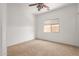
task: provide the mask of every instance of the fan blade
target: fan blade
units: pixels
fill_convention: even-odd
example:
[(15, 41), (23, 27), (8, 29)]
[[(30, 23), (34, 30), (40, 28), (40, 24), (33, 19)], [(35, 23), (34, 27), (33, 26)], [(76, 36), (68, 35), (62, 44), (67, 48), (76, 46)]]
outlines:
[(38, 4), (36, 3), (35, 4), (31, 4), (28, 6), (34, 6)]
[(46, 8), (49, 10), (49, 7), (45, 5), (42, 6)]

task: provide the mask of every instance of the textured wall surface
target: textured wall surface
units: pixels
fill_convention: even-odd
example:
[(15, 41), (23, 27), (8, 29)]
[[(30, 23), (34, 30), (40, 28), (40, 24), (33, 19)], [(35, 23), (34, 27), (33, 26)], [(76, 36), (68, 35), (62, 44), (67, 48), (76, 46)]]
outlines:
[[(77, 20), (76, 22), (77, 18), (77, 4), (72, 4), (68, 5), (62, 8), (60, 8), (56, 10), (46, 13), (40, 14), (36, 16), (36, 37), (39, 38), (48, 40), (58, 42), (69, 44), (79, 46), (79, 39), (77, 39), (76, 34), (77, 36), (76, 31), (77, 28), (76, 27)], [(47, 33), (43, 32), (43, 27), (44, 21), (48, 20), (49, 19), (55, 19), (58, 18), (60, 25), (60, 32), (56, 33)]]

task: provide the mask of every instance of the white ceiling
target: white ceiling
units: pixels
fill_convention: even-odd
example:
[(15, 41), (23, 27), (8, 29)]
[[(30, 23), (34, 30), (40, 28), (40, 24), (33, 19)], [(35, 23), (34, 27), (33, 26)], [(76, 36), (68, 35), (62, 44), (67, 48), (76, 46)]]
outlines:
[(29, 7), (32, 12), (32, 13), (37, 14), (47, 12), (51, 10), (55, 10), (54, 9), (62, 7), (68, 5), (70, 3), (45, 3), (48, 7), (49, 5), (50, 10), (48, 10), (45, 8), (41, 9), (41, 11), (38, 11), (36, 7), (36, 6)]

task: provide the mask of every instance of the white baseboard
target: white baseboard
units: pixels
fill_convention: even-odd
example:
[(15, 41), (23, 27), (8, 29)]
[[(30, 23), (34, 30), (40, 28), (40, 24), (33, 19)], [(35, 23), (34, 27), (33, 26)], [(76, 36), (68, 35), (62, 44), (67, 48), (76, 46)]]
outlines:
[(33, 40), (34, 39), (28, 39), (30, 40), (21, 41), (15, 42), (8, 45), (7, 47), (19, 44), (25, 42)]
[(39, 38), (37, 38), (35, 39), (47, 41), (55, 43), (67, 45), (75, 47), (78, 47), (79, 49), (79, 46), (78, 45), (65, 42), (61, 42), (50, 40)]

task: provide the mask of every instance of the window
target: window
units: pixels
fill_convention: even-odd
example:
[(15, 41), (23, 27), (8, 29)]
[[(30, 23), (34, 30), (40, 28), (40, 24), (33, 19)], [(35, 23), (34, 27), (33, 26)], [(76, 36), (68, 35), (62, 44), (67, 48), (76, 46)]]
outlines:
[(56, 20), (51, 20), (53, 21), (49, 20), (45, 22), (44, 25), (44, 32), (59, 32), (59, 26), (60, 26), (58, 21)]
[(51, 26), (47, 24), (45, 25), (44, 26), (44, 32), (51, 32)]

